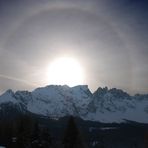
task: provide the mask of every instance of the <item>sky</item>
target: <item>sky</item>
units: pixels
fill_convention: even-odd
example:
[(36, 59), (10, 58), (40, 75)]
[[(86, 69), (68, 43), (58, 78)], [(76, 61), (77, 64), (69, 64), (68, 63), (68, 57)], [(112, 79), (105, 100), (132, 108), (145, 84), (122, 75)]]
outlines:
[(99, 87), (103, 87), (107, 86), (110, 88), (116, 87), (124, 90), (131, 94), (140, 93), (148, 93), (148, 22), (148, 2), (145, 0), (12, 0), (0, 0), (0, 94), (8, 89), (17, 90), (31, 90), (38, 87), (49, 85), (47, 69), (52, 61), (56, 58), (64, 56), (72, 57), (78, 60), (85, 72), (85, 80), (84, 84), (88, 85), (91, 91), (95, 91)]

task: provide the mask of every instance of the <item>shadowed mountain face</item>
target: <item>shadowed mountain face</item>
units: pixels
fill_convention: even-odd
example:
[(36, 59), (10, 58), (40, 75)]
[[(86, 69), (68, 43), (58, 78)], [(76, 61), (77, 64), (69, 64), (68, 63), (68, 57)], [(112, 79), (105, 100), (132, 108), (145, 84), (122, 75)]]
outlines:
[(0, 112), (6, 113), (6, 107), (9, 103), (9, 107), (12, 106), (24, 112), (30, 112), (39, 115), (49, 116), (53, 118), (58, 118), (63, 117), (69, 115), (80, 117), (86, 120), (98, 121), (103, 122), (109, 123), (116, 122), (123, 122), (127, 120), (135, 121), (143, 123), (148, 123), (148, 95), (139, 95), (131, 96), (125, 92), (121, 90), (115, 88), (111, 89), (106, 88), (99, 88), (92, 94), (86, 85), (82, 85), (73, 87), (69, 87), (65, 85), (64, 86), (50, 85), (42, 88), (38, 88), (31, 92), (25, 91), (18, 91), (14, 93), (12, 90), (9, 90), (0, 96)]

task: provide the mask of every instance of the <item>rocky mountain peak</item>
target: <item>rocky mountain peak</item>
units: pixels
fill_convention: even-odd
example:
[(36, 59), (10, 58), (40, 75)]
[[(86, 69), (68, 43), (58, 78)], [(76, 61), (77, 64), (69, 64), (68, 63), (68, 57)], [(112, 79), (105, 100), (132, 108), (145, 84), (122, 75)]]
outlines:
[(25, 91), (18, 91), (15, 93), (11, 90), (6, 91), (3, 95), (0, 96), (0, 105), (6, 103), (18, 104), (20, 108), (24, 109), (30, 112), (41, 115), (53, 117), (62, 117), (67, 115), (71, 115), (78, 116), (84, 119), (89, 120), (99, 121), (106, 122), (123, 122), (125, 119), (139, 122), (143, 122), (148, 123), (148, 95), (139, 95), (131, 96), (122, 90), (114, 88), (108, 89), (107, 87), (103, 88), (99, 87), (92, 95), (87, 85), (79, 85), (74, 87), (70, 87), (66, 85), (63, 86), (59, 85), (48, 85), (50, 86), (42, 87), (38, 88), (31, 92)]

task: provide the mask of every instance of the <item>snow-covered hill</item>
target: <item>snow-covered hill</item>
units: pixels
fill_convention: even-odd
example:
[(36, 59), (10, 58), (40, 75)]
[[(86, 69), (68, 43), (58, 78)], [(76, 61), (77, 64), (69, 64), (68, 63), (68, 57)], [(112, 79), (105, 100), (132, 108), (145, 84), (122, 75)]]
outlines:
[(1, 106), (8, 103), (16, 106), (24, 111), (25, 110), (37, 114), (57, 118), (62, 117), (67, 115), (71, 115), (78, 116), (84, 119), (89, 120), (105, 122), (123, 122), (126, 120), (130, 120), (139, 122), (148, 123), (148, 95), (139, 95), (131, 96), (125, 92), (121, 90), (115, 88), (111, 89), (106, 88), (99, 88), (93, 93), (91, 93), (87, 86), (83, 85), (72, 87), (65, 85), (64, 86), (50, 85), (42, 88), (38, 88), (31, 92), (25, 91), (18, 91), (14, 93), (12, 90), (9, 90), (0, 96), (0, 109), (1, 111)]

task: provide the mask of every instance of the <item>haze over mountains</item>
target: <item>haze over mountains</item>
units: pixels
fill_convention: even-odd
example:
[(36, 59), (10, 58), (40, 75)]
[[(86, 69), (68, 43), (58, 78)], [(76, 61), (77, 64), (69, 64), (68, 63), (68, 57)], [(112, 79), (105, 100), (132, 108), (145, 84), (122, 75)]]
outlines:
[(108, 123), (117, 122), (119, 123), (128, 120), (144, 123), (148, 123), (148, 94), (144, 95), (139, 95), (131, 96), (122, 90), (114, 88), (108, 89), (107, 87), (103, 88), (99, 88), (93, 93), (89, 90), (87, 85), (81, 85), (73, 87), (70, 87), (66, 85), (61, 86), (59, 85), (49, 85), (49, 86), (38, 88), (31, 92), (27, 91), (20, 91), (14, 92), (11, 90), (6, 91), (5, 93), (0, 96), (0, 112), (8, 110), (6, 105), (13, 106), (23, 112), (28, 111), (35, 114), (47, 116), (57, 118), (63, 117), (69, 115), (77, 116), (82, 118), (85, 120), (98, 121)]

